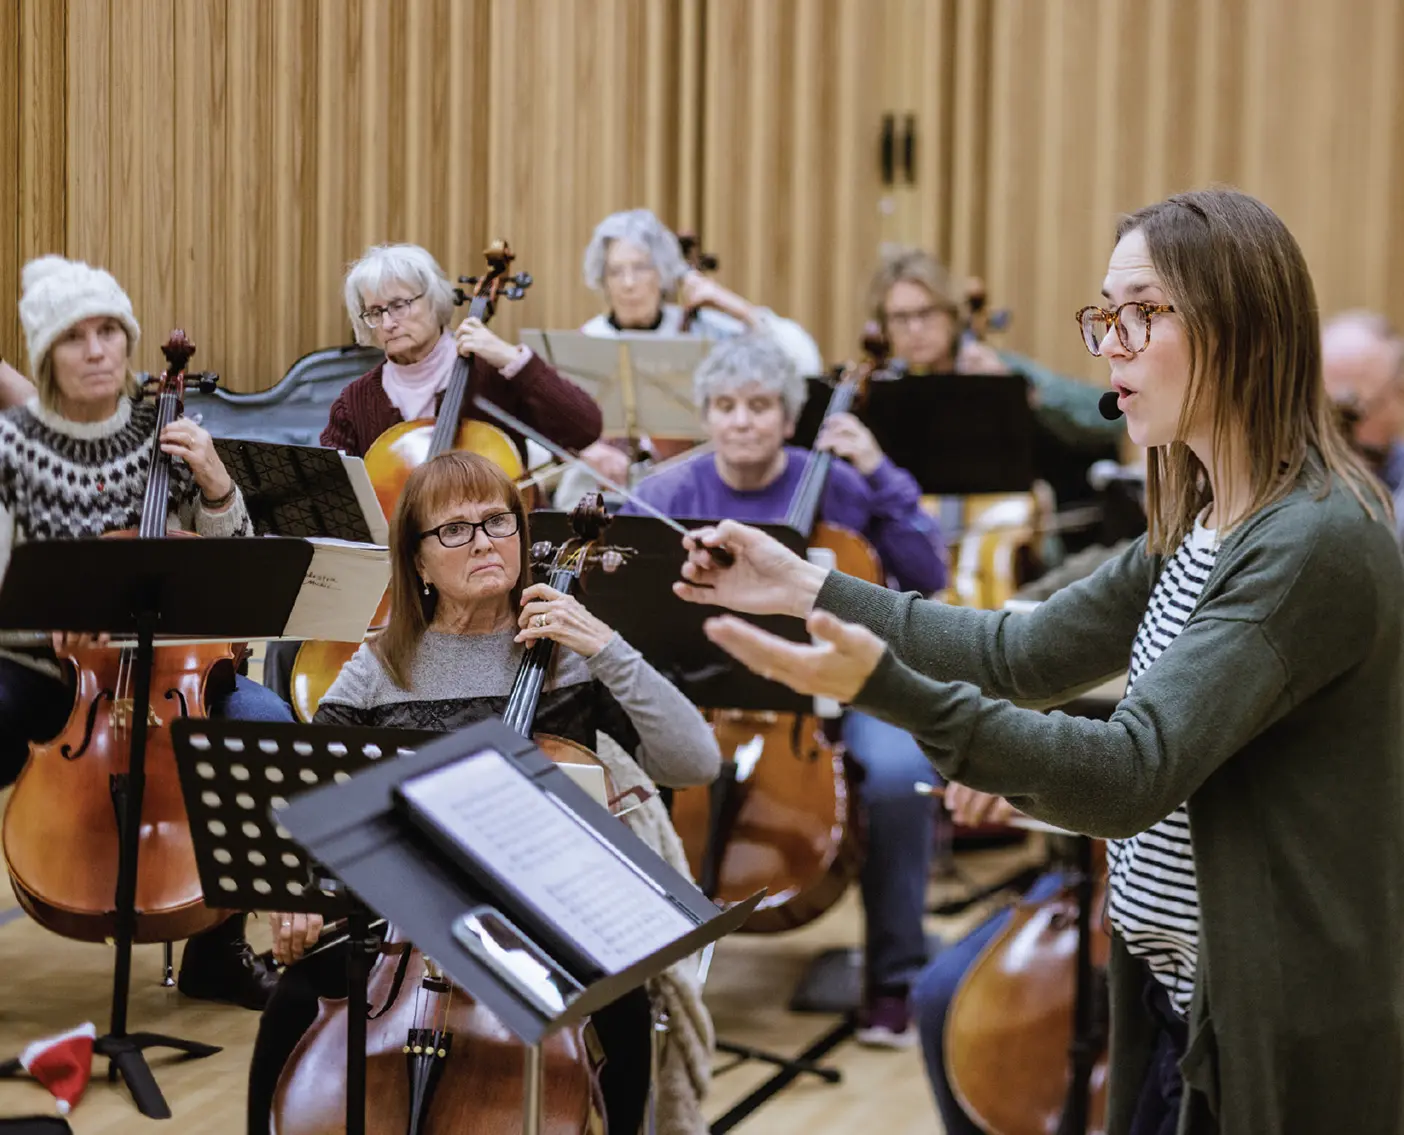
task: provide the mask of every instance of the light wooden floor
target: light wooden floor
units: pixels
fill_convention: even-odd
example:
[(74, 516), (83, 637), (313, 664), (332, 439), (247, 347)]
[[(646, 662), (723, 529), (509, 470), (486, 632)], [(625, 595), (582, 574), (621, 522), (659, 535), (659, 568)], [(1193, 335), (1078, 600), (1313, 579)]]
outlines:
[[(257, 1026), (257, 1014), (237, 1008), (187, 1001), (173, 989), (160, 988), (160, 947), (140, 947), (135, 954), (129, 1030), (163, 1031), (224, 1046), (215, 1057), (183, 1064), (157, 1054), (151, 1064), (175, 1115), (168, 1127), (155, 1127), (136, 1112), (125, 1089), (102, 1080), (104, 1061), (95, 1062), (95, 1079), (69, 1120), (78, 1135), (118, 1135), (164, 1129), (184, 1135), (241, 1135), (248, 1059)], [(732, 1041), (796, 1055), (836, 1023), (836, 1018), (793, 1014), (785, 1007), (792, 989), (813, 955), (826, 948), (851, 946), (859, 941), (861, 918), (856, 891), (851, 889), (841, 904), (825, 918), (797, 932), (779, 936), (735, 936), (718, 947), (706, 990), (718, 1033)], [(809, 1079), (796, 1082), (738, 1127), (739, 1132), (802, 1132), (809, 1135), (882, 1129), (884, 1135), (937, 1135), (940, 1130), (917, 1052), (873, 1052), (848, 1041), (827, 1060), (845, 1077), (840, 1085), (828, 1085)], [(63, 940), (21, 916), (0, 926), (0, 1060), (18, 1053), (28, 1042), (91, 1020), (102, 1033), (108, 1020), (111, 949)], [(968, 884), (1005, 875), (1032, 850), (971, 853), (960, 858), (961, 883), (934, 884), (933, 897), (950, 898)], [(710, 1119), (721, 1115), (767, 1077), (765, 1066), (750, 1064), (719, 1075), (706, 1108)], [(30, 1080), (0, 1080), (0, 1116), (53, 1114), (51, 1097)], [(956, 921), (931, 921), (930, 930), (950, 939), (981, 916), (977, 908)], [(16, 907), (7, 880), (0, 887), (0, 920)], [(258, 950), (268, 946), (265, 924), (251, 922), (250, 939)]]

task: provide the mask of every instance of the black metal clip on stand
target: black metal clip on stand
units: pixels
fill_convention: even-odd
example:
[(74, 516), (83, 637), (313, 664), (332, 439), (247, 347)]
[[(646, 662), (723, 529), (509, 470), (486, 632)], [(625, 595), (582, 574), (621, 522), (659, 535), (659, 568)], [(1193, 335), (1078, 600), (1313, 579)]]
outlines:
[[(109, 1058), (108, 1082), (122, 1076), (141, 1114), (155, 1119), (171, 1118), (171, 1111), (144, 1057), (147, 1048), (171, 1048), (192, 1059), (216, 1054), (220, 1047), (163, 1034), (127, 1031), (132, 949), (137, 920), (136, 899), (151, 680), (156, 636), (244, 640), (281, 635), (313, 552), (303, 541), (94, 539), (23, 544), (15, 549), (0, 589), (0, 629), (19, 631), (71, 631), (136, 637), (129, 766), (126, 772), (113, 775), (111, 789), (119, 836), (118, 878), (114, 900), (116, 950), (109, 1029), (95, 1041), (94, 1051)], [(260, 587), (215, 588), (221, 579), (260, 580)], [(17, 1059), (0, 1064), (0, 1076), (18, 1073)]]

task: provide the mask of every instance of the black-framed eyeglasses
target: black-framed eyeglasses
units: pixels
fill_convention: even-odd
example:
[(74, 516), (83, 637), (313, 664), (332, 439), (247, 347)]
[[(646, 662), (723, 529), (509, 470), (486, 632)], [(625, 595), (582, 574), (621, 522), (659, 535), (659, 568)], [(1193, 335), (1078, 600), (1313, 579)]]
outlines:
[(367, 327), (374, 329), (379, 325), (387, 314), (394, 316), (396, 320), (400, 320), (413, 305), (427, 293), (422, 292), (412, 297), (397, 299), (385, 305), (366, 309), (358, 314)]
[(456, 548), (470, 543), (474, 540), (478, 529), (482, 529), (488, 537), (495, 539), (510, 537), (518, 533), (519, 519), (515, 512), (503, 511), (489, 516), (478, 522), (462, 520), (451, 521), (418, 534), (420, 541), (434, 535), (445, 548)]
[(1112, 310), (1091, 306), (1080, 309), (1076, 314), (1085, 348), (1095, 357), (1101, 356), (1101, 345), (1110, 329), (1114, 326), (1123, 347), (1131, 353), (1140, 353), (1149, 346), (1152, 320), (1154, 315), (1175, 312), (1173, 305), (1147, 303), (1139, 301), (1129, 301)]

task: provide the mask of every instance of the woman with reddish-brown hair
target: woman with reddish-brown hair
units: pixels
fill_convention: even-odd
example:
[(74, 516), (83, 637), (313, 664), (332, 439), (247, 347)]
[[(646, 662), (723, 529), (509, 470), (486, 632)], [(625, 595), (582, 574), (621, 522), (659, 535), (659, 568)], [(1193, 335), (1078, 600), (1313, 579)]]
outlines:
[[(598, 750), (617, 788), (641, 783), (648, 801), (626, 819), (641, 837), (667, 843), (677, 840), (653, 784), (676, 787), (708, 783), (719, 773), (721, 751), (702, 714), (634, 649), (573, 597), (532, 581), (528, 516), (515, 484), (492, 462), (474, 453), (451, 452), (432, 459), (410, 474), (391, 523), (392, 616), (388, 628), (360, 647), (321, 700), (313, 723), (450, 731), (503, 712), (527, 647), (538, 639), (551, 639), (560, 648), (538, 708), (534, 728)], [(315, 977), (291, 965), (265, 1014), (251, 1071), (250, 1130), (265, 1130), (278, 1074), (317, 1011), (317, 996), (344, 996), (344, 954), (313, 957)], [(637, 1131), (648, 1087), (650, 1013), (647, 998), (637, 990), (592, 1018), (609, 1057), (600, 1077), (612, 1130)], [(316, 941), (321, 925), (316, 916), (286, 914), (273, 917), (276, 960), (293, 963)], [(624, 751), (612, 759), (596, 739), (603, 732)]]

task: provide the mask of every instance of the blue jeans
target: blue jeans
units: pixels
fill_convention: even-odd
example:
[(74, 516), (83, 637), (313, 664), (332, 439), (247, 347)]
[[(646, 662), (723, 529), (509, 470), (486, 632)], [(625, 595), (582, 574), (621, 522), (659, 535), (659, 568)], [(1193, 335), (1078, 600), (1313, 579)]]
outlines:
[[(49, 740), (62, 729), (71, 710), (73, 695), (66, 683), (11, 659), (0, 657), (0, 787), (13, 782), (24, 767), (31, 742)], [(211, 718), (272, 722), (292, 722), (294, 718), (290, 707), (272, 691), (239, 674), (232, 690), (214, 700), (210, 706)]]
[[(964, 1112), (953, 1095), (944, 1060), (944, 1029), (949, 1010), (962, 979), (986, 946), (1003, 932), (1011, 920), (1013, 912), (1010, 907), (995, 915), (962, 939), (939, 953), (918, 977), (911, 991), (912, 1009), (918, 1028), (929, 1080), (946, 1135), (981, 1135), (981, 1131)], [(1036, 902), (1049, 898), (1063, 886), (1065, 879), (1061, 873), (1051, 872), (1040, 877), (1030, 888), (1024, 898)]]
[(865, 959), (868, 989), (907, 987), (928, 961), (923, 921), (935, 832), (936, 806), (930, 797), (915, 792), (916, 782), (939, 783), (934, 769), (911, 735), (878, 719), (850, 710), (842, 721), (843, 744), (865, 773), (858, 792), (867, 818), (867, 850), (860, 880), (866, 927)]

